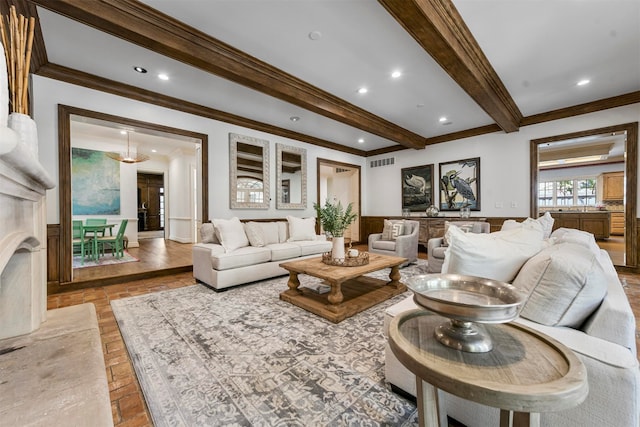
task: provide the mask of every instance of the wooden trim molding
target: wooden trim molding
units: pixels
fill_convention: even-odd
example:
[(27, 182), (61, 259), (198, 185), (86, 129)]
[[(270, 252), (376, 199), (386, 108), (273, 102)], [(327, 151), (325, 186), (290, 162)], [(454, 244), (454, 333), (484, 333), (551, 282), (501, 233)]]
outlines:
[(131, 0), (105, 0), (101, 1), (71, 0), (31, 0), (35, 4), (160, 54), (306, 109), (329, 118), (396, 142), (410, 148), (423, 148), (425, 143), (423, 137), (337, 97), (179, 21), (158, 11), (143, 3)]
[[(72, 219), (71, 198), (71, 145), (70, 116), (75, 115), (123, 124), (130, 127), (143, 128), (180, 135), (200, 140), (202, 161), (201, 181), (202, 193), (201, 213), (203, 222), (209, 221), (208, 160), (208, 135), (181, 129), (174, 128), (153, 123), (145, 122), (64, 105), (58, 105), (58, 160), (59, 174), (58, 178), (59, 198), (59, 215), (60, 219), (59, 230), (59, 277), (57, 281), (59, 285), (71, 284), (72, 280), (72, 236), (71, 223)], [(57, 282), (52, 276), (50, 282)]]
[(518, 130), (522, 116), (515, 102), (491, 65), (455, 7), (451, 0), (378, 0), (382, 5), (424, 49), (495, 122), (504, 132), (513, 132)]

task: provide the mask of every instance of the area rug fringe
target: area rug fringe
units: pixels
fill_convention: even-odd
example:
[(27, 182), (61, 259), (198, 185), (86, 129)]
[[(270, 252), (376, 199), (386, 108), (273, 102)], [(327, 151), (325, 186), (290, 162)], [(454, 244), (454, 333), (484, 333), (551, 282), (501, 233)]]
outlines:
[[(417, 412), (414, 404), (393, 393), (384, 379), (384, 352), (383, 317), (385, 308), (403, 299), (409, 293), (397, 296), (338, 324), (334, 324), (279, 299), (278, 294), (287, 288), (285, 276), (235, 288), (219, 293), (200, 285), (112, 301), (112, 307), (133, 364), (155, 426), (247, 426), (417, 426)], [(403, 279), (423, 272), (422, 265), (413, 265), (401, 270)], [(302, 286), (314, 283), (317, 279), (301, 275)], [(388, 277), (388, 269), (371, 274), (379, 278)]]

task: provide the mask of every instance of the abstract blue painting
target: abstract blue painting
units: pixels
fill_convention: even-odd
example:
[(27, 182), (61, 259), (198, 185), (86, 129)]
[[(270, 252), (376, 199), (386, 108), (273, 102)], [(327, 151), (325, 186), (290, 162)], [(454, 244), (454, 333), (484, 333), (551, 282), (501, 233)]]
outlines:
[(72, 215), (120, 215), (120, 163), (106, 156), (105, 152), (79, 148), (72, 148), (71, 182), (72, 186)]

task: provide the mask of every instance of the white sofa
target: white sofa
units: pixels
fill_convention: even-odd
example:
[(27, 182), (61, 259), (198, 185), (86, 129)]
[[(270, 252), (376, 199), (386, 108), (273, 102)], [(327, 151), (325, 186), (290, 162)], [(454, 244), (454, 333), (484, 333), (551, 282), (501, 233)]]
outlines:
[(326, 240), (325, 236), (315, 234), (315, 218), (300, 219), (288, 216), (288, 221), (250, 222), (243, 224), (236, 218), (229, 220), (214, 220), (210, 223), (203, 224), (200, 230), (201, 242), (193, 245), (193, 274), (197, 280), (216, 290), (287, 274), (287, 270), (280, 268), (279, 264), (287, 261), (315, 256), (331, 250), (332, 243)]
[[(615, 427), (636, 427), (640, 425), (640, 373), (637, 359), (635, 318), (611, 260), (606, 252), (598, 249), (592, 235), (586, 239), (584, 233), (576, 230), (558, 229), (548, 240), (544, 240), (540, 251), (526, 259), (511, 282), (529, 295), (520, 316), (515, 322), (523, 324), (554, 338), (573, 350), (587, 367), (589, 394), (585, 401), (573, 409), (540, 414), (541, 425), (549, 427)], [(447, 415), (470, 427), (499, 426), (499, 410), (459, 398), (439, 389), (441, 425), (446, 425)], [(386, 379), (391, 385), (416, 396), (415, 376), (399, 362), (387, 344), (385, 351)], [(446, 258), (443, 273), (473, 274), (473, 269), (481, 270), (477, 276), (490, 277), (493, 263), (482, 260), (482, 264), (461, 264), (459, 259), (454, 269), (449, 269)], [(386, 334), (391, 320), (401, 312), (417, 308), (412, 296), (386, 309), (384, 325)], [(465, 240), (466, 250), (475, 245), (479, 251), (482, 246)], [(455, 258), (455, 254), (448, 253), (445, 257)], [(607, 292), (603, 297), (599, 297), (599, 292)]]

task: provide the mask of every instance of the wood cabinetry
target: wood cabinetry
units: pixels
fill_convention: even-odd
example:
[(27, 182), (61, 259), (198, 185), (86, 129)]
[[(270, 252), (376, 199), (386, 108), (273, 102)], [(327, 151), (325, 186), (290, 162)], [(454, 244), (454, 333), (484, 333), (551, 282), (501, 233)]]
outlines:
[(607, 201), (619, 201), (624, 199), (624, 172), (612, 172), (610, 173), (602, 173), (602, 179), (603, 189), (602, 200)]
[(624, 212), (611, 212), (610, 223), (610, 235), (624, 235), (625, 227), (625, 223)]
[(554, 219), (554, 224), (553, 229), (564, 228), (572, 228), (592, 233), (596, 239), (604, 239), (610, 237), (610, 212), (603, 211), (601, 212), (555, 212), (551, 214)]

